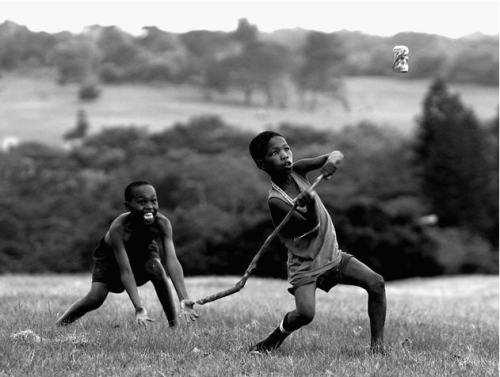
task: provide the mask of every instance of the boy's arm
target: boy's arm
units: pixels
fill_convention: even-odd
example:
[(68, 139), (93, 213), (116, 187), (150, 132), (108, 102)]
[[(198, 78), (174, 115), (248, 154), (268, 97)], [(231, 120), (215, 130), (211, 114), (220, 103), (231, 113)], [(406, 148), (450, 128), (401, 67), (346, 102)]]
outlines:
[[(316, 210), (314, 193), (303, 193), (299, 206), (305, 206), (305, 212), (299, 208), (293, 211), (292, 215), (286, 224), (285, 224), (280, 233), (287, 238), (293, 238), (304, 234), (310, 231), (315, 227), (316, 227), (319, 221)], [(279, 224), (284, 218), (290, 210), (290, 205), (281, 200), (273, 197), (269, 202), (269, 206), (274, 225), (275, 224)]]
[(141, 301), (139, 296), (136, 282), (130, 264), (123, 239), (123, 230), (121, 230), (116, 226), (112, 226), (109, 233), (116, 260), (119, 268), (121, 281), (135, 309), (135, 321), (140, 325), (145, 325), (147, 321), (154, 321), (147, 316), (147, 312)]
[(185, 284), (183, 269), (177, 257), (173, 240), (173, 233), (170, 221), (164, 216), (161, 222), (163, 233), (161, 240), (163, 248), (165, 252), (165, 267), (177, 293), (181, 306), (181, 315), (185, 315), (192, 320), (198, 319), (198, 315), (194, 310), (194, 302), (190, 300)]
[(302, 159), (294, 163), (293, 168), (297, 173), (306, 178), (307, 173), (314, 170), (321, 169), (321, 173), (328, 179), (336, 170), (339, 163), (343, 160), (344, 156), (342, 152), (336, 150), (328, 154), (322, 155), (314, 158), (310, 158)]

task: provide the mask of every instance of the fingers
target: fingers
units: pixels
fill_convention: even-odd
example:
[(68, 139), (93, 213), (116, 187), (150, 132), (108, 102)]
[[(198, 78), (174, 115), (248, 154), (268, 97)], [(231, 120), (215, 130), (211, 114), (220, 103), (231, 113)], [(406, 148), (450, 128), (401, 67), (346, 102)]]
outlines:
[(179, 315), (179, 317), (183, 316), (186, 320), (186, 323), (193, 322), (195, 322), (199, 316), (193, 309), (188, 310), (182, 309)]
[(298, 195), (296, 199), (298, 206), (300, 206), (301, 207), (310, 203), (314, 200), (314, 193), (310, 192), (304, 192)]
[(321, 174), (323, 174), (325, 178), (325, 179), (329, 180), (334, 173), (336, 172), (337, 168), (335, 165), (331, 164), (325, 164), (321, 170)]
[(183, 316), (187, 318), (188, 320), (188, 316), (191, 321), (195, 321), (200, 316), (194, 311), (184, 311), (183, 309), (179, 315), (179, 317)]
[(143, 315), (138, 316), (135, 318), (135, 322), (140, 326), (147, 326), (147, 322), (154, 322), (155, 320), (149, 317), (143, 313), (141, 314)]
[(341, 162), (344, 157), (342, 153), (337, 151), (338, 152), (332, 152), (326, 162), (323, 166), (321, 170), (321, 172), (327, 180), (331, 178), (332, 175), (336, 172), (337, 168)]
[(186, 321), (188, 324), (191, 320), (191, 322), (195, 322), (197, 320), (198, 316), (192, 315), (185, 315)]
[(181, 301), (180, 305), (181, 309), (179, 316), (179, 317), (184, 316), (186, 320), (187, 323), (196, 321), (196, 319), (200, 317), (199, 316), (194, 309), (194, 306), (195, 302), (190, 300), (181, 300)]
[(150, 318), (145, 318), (147, 319), (137, 319), (136, 322), (139, 326), (145, 327), (147, 326), (147, 322), (155, 322), (155, 320)]

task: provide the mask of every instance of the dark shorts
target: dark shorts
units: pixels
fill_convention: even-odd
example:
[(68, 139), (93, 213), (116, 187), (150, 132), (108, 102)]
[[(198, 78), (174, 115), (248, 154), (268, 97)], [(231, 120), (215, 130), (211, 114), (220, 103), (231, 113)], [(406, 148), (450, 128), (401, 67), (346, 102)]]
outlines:
[(288, 290), (293, 296), (295, 289), (301, 286), (313, 283), (316, 283), (316, 287), (326, 292), (329, 292), (329, 290), (340, 283), (345, 273), (348, 264), (353, 255), (341, 251), (341, 259), (340, 263), (336, 266), (331, 268), (315, 278), (309, 278), (303, 279), (288, 289)]
[[(113, 248), (105, 243), (103, 237), (93, 253), (94, 264), (92, 272), (92, 282), (97, 282), (106, 284), (110, 292), (115, 293), (121, 293), (125, 289), (122, 282), (118, 265), (114, 253)], [(151, 259), (155, 258), (160, 259), (158, 246), (154, 240), (147, 246), (145, 250), (134, 250), (138, 256), (132, 259), (129, 254), (129, 260), (135, 279), (137, 286), (141, 286), (148, 282), (150, 279), (143, 266)]]

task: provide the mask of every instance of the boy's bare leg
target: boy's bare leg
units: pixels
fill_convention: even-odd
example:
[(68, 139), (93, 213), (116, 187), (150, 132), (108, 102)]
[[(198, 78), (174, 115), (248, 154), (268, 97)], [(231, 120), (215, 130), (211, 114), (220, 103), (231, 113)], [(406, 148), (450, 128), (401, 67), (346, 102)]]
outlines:
[(93, 282), (91, 286), (90, 291), (84, 296), (72, 304), (60, 318), (56, 321), (56, 325), (65, 326), (70, 324), (78, 319), (87, 313), (100, 307), (105, 300), (109, 292), (109, 291), (105, 283)]
[(386, 306), (385, 283), (383, 277), (372, 270), (367, 266), (355, 258), (351, 258), (344, 273), (343, 278), (340, 283), (358, 286), (366, 290), (368, 294), (368, 313), (370, 321), (371, 335), (371, 351), (377, 353), (384, 351), (384, 330), (386, 314)]
[(294, 292), (296, 304), (296, 309), (286, 314), (279, 327), (276, 328), (267, 338), (251, 347), (249, 352), (254, 352), (271, 351), (277, 349), (282, 343), (291, 333), (308, 324), (313, 320), (315, 313), (315, 296), (316, 286), (315, 282), (310, 284), (298, 287)]
[(146, 270), (154, 287), (160, 302), (167, 318), (169, 325), (172, 327), (177, 324), (177, 314), (173, 297), (173, 293), (168, 281), (168, 279), (165, 270), (161, 264), (160, 260), (155, 258), (148, 261), (144, 267)]
[(316, 301), (315, 303), (316, 283), (309, 284), (298, 287), (294, 292), (296, 307), (296, 309), (288, 313), (286, 317), (286, 322), (284, 325), (288, 331), (294, 331), (312, 322), (315, 315), (315, 309)]

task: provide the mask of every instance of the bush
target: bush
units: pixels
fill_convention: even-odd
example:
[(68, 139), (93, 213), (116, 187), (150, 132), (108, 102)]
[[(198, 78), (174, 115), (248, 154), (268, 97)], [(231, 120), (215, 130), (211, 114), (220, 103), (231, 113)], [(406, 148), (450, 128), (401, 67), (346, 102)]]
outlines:
[(383, 207), (381, 202), (367, 198), (361, 198), (350, 201), (342, 208), (328, 211), (336, 216), (331, 216), (336, 226), (340, 249), (354, 256), (380, 274), (387, 280), (392, 280), (418, 276), (435, 276), (440, 274), (443, 269), (435, 255), (436, 245), (417, 222), (415, 218), (407, 213), (390, 213)]
[(91, 101), (95, 100), (99, 97), (101, 93), (101, 89), (94, 83), (86, 83), (81, 86), (79, 90), (78, 96), (81, 101)]
[(498, 259), (498, 252), (492, 251), (487, 241), (478, 236), (473, 235), (463, 230), (456, 228), (431, 228), (427, 232), (437, 246), (435, 253), (437, 259), (439, 263), (444, 269), (443, 273), (447, 275), (456, 274), (468, 274), (472, 273), (491, 274), (498, 274), (499, 270)]
[(126, 80), (125, 73), (125, 69), (116, 65), (116, 64), (109, 62), (104, 63), (100, 70), (100, 80), (105, 83), (118, 83)]

